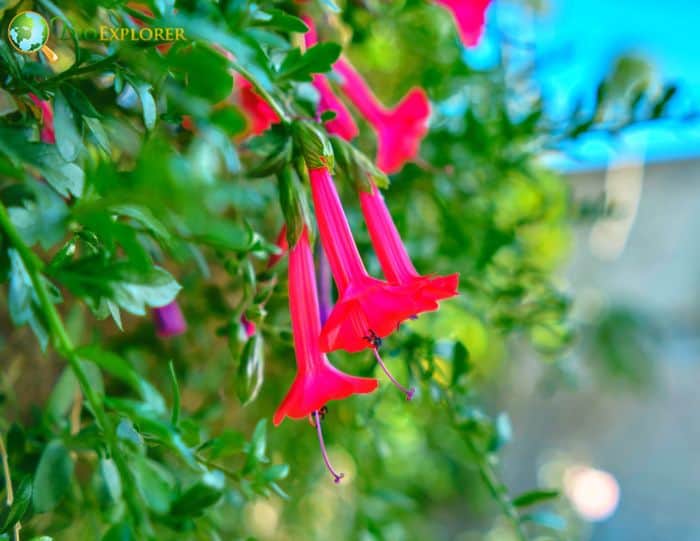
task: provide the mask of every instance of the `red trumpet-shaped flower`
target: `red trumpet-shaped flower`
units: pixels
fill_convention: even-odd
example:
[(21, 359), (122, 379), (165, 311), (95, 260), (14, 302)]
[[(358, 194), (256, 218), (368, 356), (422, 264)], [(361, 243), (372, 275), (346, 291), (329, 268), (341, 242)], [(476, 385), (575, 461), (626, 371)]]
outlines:
[(308, 236), (308, 231), (304, 230), (296, 245), (289, 251), (289, 303), (297, 367), (297, 375), (289, 391), (273, 417), (274, 424), (279, 425), (285, 417), (301, 419), (320, 411), (329, 401), (342, 399), (354, 394), (362, 394), (371, 392), (376, 389), (378, 383), (376, 379), (351, 376), (340, 371), (333, 367), (321, 351), (318, 338), (321, 331), (313, 258)]
[[(319, 115), (327, 111), (332, 111), (336, 114), (335, 118), (325, 123), (328, 132), (335, 134), (344, 139), (349, 141), (358, 135), (359, 131), (355, 122), (347, 108), (335, 94), (325, 76), (316, 73), (313, 78), (313, 84), (320, 94), (320, 98), (318, 110)], [(314, 46), (318, 40), (315, 26), (312, 19), (304, 15), (303, 19), (309, 29), (305, 35), (305, 43), (307, 48)]]
[(165, 338), (176, 336), (184, 333), (187, 329), (187, 325), (180, 307), (176, 300), (164, 306), (153, 309), (153, 315), (158, 336)]
[(343, 77), (342, 90), (376, 131), (378, 140), (377, 166), (386, 173), (394, 173), (399, 171), (407, 161), (412, 160), (418, 153), (421, 141), (427, 132), (430, 107), (428, 99), (423, 89), (417, 87), (410, 90), (396, 107), (389, 109), (381, 104), (363, 79), (346, 59), (340, 58), (333, 67)]
[(461, 39), (465, 46), (470, 47), (477, 45), (482, 34), (485, 18), (485, 12), (492, 0), (433, 0), (437, 3), (443, 6), (450, 11), (458, 27)]
[(287, 253), (289, 248), (287, 238), (287, 230), (286, 225), (283, 225), (280, 230), (276, 239), (275, 244), (279, 251), (280, 252), (272, 254), (268, 257), (267, 266), (266, 264), (267, 269), (270, 269), (276, 265)]
[(310, 169), (310, 181), (320, 238), (338, 289), (338, 299), (321, 332), (320, 343), (322, 351), (341, 349), (351, 352), (357, 352), (373, 346), (372, 337), (382, 338), (394, 331), (403, 321), (416, 313), (415, 291), (409, 287), (391, 285), (368, 275), (353, 238), (337, 192), (327, 168)]
[(235, 77), (235, 99), (243, 111), (248, 123), (248, 128), (245, 135), (258, 135), (270, 128), (272, 124), (279, 122), (279, 117), (266, 101), (258, 95), (253, 86), (248, 80), (237, 74)]
[(40, 133), (40, 138), (43, 143), (55, 144), (56, 142), (54, 126), (54, 115), (51, 103), (45, 100), (42, 100), (34, 94), (29, 94), (30, 98), (36, 106), (40, 109), (42, 116), (41, 121), (42, 125)]
[(438, 309), (437, 301), (457, 295), (459, 277), (458, 273), (445, 276), (421, 276), (416, 270), (400, 237), (394, 222), (381, 194), (376, 186), (372, 183), (372, 193), (360, 191), (359, 195), (363, 214), (365, 219), (373, 246), (385, 277), (389, 282), (404, 285), (410, 285), (416, 288), (419, 297), (423, 304), (423, 311)]

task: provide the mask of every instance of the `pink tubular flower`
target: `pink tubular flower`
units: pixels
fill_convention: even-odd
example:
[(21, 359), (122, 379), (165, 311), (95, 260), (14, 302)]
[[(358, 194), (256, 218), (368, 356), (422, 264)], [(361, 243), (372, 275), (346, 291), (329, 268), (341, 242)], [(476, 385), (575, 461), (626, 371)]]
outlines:
[(385, 277), (391, 283), (414, 286), (420, 299), (423, 303), (423, 310), (427, 311), (437, 309), (439, 300), (458, 295), (457, 289), (459, 278), (459, 273), (443, 276), (420, 276), (416, 270), (399, 235), (398, 231), (381, 194), (377, 187), (372, 182), (372, 193), (361, 191), (359, 194), (362, 211), (365, 219), (373, 246)]
[(41, 111), (42, 116), (41, 120), (42, 126), (40, 133), (40, 137), (42, 142), (51, 144), (55, 144), (56, 141), (54, 127), (54, 115), (51, 103), (45, 100), (42, 100), (32, 93), (28, 95), (32, 101)]
[(164, 338), (173, 337), (184, 333), (187, 329), (187, 325), (180, 307), (176, 300), (164, 306), (153, 309), (154, 319), (158, 335)]
[(279, 117), (265, 100), (258, 95), (250, 82), (242, 76), (236, 74), (235, 79), (235, 99), (243, 111), (248, 123), (248, 129), (245, 135), (258, 135), (270, 128), (272, 124), (279, 122)]
[[(328, 132), (335, 134), (348, 141), (357, 136), (359, 132), (358, 128), (351, 114), (339, 98), (334, 93), (325, 76), (316, 73), (313, 78), (313, 84), (320, 94), (320, 98), (318, 111), (319, 115), (327, 111), (332, 111), (336, 114), (335, 118), (325, 123)], [(309, 29), (305, 35), (305, 43), (307, 48), (314, 46), (318, 40), (315, 26), (312, 19), (306, 15), (302, 17)]]
[(382, 338), (394, 331), (401, 322), (416, 313), (412, 289), (399, 286), (394, 286), (369, 276), (360, 257), (331, 176), (326, 168), (310, 169), (310, 181), (321, 241), (338, 289), (338, 300), (321, 331), (320, 342), (322, 351), (343, 349), (349, 352), (357, 352), (373, 346), (370, 337)]
[(381, 104), (363, 79), (346, 59), (342, 58), (336, 62), (334, 69), (343, 77), (342, 90), (376, 131), (378, 140), (377, 166), (386, 173), (394, 173), (399, 171), (405, 163), (415, 158), (419, 150), (420, 144), (428, 129), (427, 123), (430, 115), (430, 105), (424, 89), (416, 87), (411, 89), (395, 108), (388, 109)]
[(289, 252), (289, 303), (297, 367), (297, 373), (293, 384), (273, 417), (273, 423), (278, 426), (286, 416), (297, 420), (311, 415), (317, 429), (324, 460), (335, 481), (339, 482), (342, 475), (335, 472), (329, 463), (323, 442), (320, 424), (322, 412), (327, 402), (342, 399), (352, 395), (369, 393), (375, 390), (378, 384), (376, 379), (351, 376), (334, 368), (319, 348), (318, 337), (321, 331), (313, 258), (306, 228), (297, 243)]
[(450, 11), (458, 27), (461, 39), (465, 46), (470, 47), (477, 45), (482, 34), (485, 20), (485, 13), (492, 0), (433, 0), (437, 3), (441, 5)]
[(242, 326), (247, 339), (251, 338), (257, 331), (257, 327), (255, 323), (251, 321), (243, 314), (240, 318), (240, 322)]
[(321, 75), (315, 75), (313, 79), (313, 83), (320, 95), (319, 108), (319, 114), (329, 111), (335, 112), (336, 117), (325, 123), (325, 125), (329, 133), (335, 134), (344, 139), (349, 141), (358, 135), (359, 130), (355, 122), (347, 108), (333, 92), (326, 78)]

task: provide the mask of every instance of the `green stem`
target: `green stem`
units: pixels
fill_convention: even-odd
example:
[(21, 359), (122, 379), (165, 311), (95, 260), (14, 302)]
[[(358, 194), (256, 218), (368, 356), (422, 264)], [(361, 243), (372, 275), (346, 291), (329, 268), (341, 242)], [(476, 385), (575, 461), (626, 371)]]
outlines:
[(221, 471), (225, 475), (235, 482), (241, 482), (241, 475), (238, 473), (226, 467), (219, 464), (213, 462), (199, 455), (195, 455), (196, 460), (201, 464), (209, 468)]
[(500, 480), (492, 465), (488, 460), (487, 456), (480, 450), (472, 435), (466, 432), (465, 437), (465, 441), (476, 463), (481, 478), (494, 499), (500, 507), (503, 513), (511, 523), (519, 541), (527, 541), (527, 536), (523, 528), (518, 511), (513, 504), (508, 494), (507, 488)]
[(239, 73), (251, 83), (256, 92), (274, 111), (280, 119), (283, 124), (289, 124), (290, 120), (283, 108), (279, 103), (256, 79), (248, 70), (236, 62), (232, 60), (230, 62), (233, 69)]
[(100, 60), (80, 67), (72, 68), (60, 74), (40, 82), (36, 86), (41, 89), (52, 88), (65, 80), (89, 73), (102, 70), (109, 67), (116, 62), (117, 54), (115, 53)]
[[(5, 482), (6, 502), (8, 508), (11, 508), (14, 502), (14, 494), (8, 457), (2, 436), (0, 434), (0, 461), (2, 464), (2, 469)], [(21, 524), (18, 520), (13, 527), (13, 534), (12, 541), (20, 541), (20, 536)]]
[(55, 305), (52, 303), (46, 283), (41, 273), (43, 263), (22, 239), (11, 221), (5, 205), (0, 202), (0, 227), (6, 234), (11, 244), (17, 251), (28, 273), (47, 323), (54, 348), (68, 363), (78, 382), (98, 426), (103, 432), (106, 446), (118, 470), (123, 483), (126, 502), (134, 522), (138, 529), (144, 524), (143, 505), (137, 500), (135, 483), (124, 456), (120, 453), (115, 429), (107, 415), (100, 397), (93, 389)]

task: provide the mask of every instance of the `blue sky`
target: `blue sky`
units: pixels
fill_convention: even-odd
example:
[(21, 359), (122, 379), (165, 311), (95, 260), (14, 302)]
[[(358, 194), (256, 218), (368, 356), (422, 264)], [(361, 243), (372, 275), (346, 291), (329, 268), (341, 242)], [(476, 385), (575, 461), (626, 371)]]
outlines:
[[(592, 94), (596, 83), (619, 54), (631, 52), (642, 55), (650, 60), (660, 81), (677, 83), (681, 90), (678, 96), (677, 110), (700, 110), (700, 0), (546, 0), (546, 11), (534, 20), (527, 20), (520, 11), (513, 12), (503, 0), (489, 11), (489, 26), (498, 18), (498, 27), (505, 28), (508, 35), (535, 43), (538, 57), (546, 60), (536, 75), (552, 99), (552, 106), (561, 107), (571, 103), (572, 97), (584, 93)], [(642, 154), (651, 161), (696, 156), (700, 156), (700, 121), (692, 126), (680, 126), (676, 123), (635, 130), (624, 136), (613, 149), (600, 141), (590, 140), (577, 149), (591, 160), (591, 165), (598, 166), (622, 153)], [(475, 56), (488, 55), (488, 40), (479, 51), (475, 51)]]

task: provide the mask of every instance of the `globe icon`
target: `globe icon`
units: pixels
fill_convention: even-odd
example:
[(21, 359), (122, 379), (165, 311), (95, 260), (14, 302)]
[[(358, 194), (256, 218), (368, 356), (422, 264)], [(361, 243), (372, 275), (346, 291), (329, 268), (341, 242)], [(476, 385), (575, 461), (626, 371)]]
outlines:
[(26, 54), (35, 53), (42, 49), (48, 40), (49, 36), (49, 26), (45, 19), (38, 13), (31, 11), (24, 11), (15, 16), (11, 21), (9, 25), (9, 41), (17, 51)]

